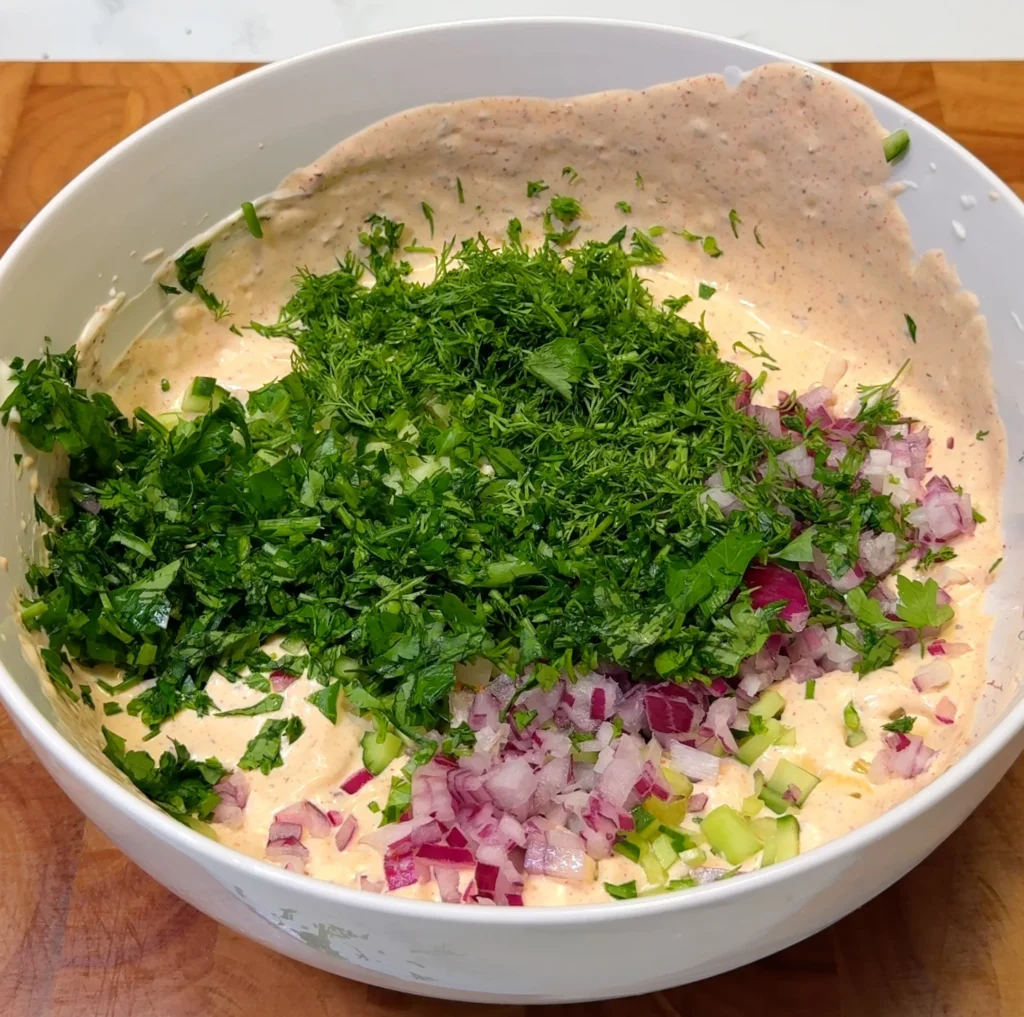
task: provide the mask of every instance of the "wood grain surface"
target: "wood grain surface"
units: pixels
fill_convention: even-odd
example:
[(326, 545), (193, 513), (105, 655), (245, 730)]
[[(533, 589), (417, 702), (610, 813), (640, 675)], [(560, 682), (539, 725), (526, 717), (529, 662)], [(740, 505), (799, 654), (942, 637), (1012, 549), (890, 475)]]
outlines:
[[(426, 1001), (349, 982), (297, 964), (250, 943), (191, 909), (136, 868), (64, 798), (0, 710), (0, 1013), (4, 1017), (260, 1017), (282, 1013), (307, 1017), (464, 1017), (518, 1013), (524, 1009)], [(1024, 759), (957, 834), (896, 886), (836, 926), (799, 945), (738, 972), (654, 996), (601, 1004), (540, 1008), (535, 1014), (618, 1017), (640, 1013), (721, 1017), (1023, 1017), (1024, 1006)], [(51, 196), (102, 152), (155, 116), (200, 92), (250, 69), (241, 65), (99, 64), (0, 64), (0, 253)], [(1024, 64), (840, 64), (837, 69), (891, 96), (955, 136), (1024, 196)], [(628, 964), (629, 943), (623, 943), (623, 964)]]

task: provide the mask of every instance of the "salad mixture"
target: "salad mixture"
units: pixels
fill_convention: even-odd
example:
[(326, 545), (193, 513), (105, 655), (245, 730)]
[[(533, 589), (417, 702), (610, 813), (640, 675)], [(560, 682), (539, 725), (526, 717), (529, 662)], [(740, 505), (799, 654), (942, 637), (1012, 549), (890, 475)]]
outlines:
[[(1002, 434), (987, 380), (985, 327), (938, 254), (915, 264), (887, 174), (910, 142), (904, 131), (887, 137), (865, 108), (835, 84), (780, 64), (754, 73), (732, 92), (716, 77), (571, 101), (483, 100), (403, 113), (348, 141), (166, 265), (156, 278), (166, 307), (106, 379), (98, 376), (105, 334), (78, 348), (11, 364), (14, 387), (1, 412), (32, 452), (66, 452), (68, 475), (36, 504), (46, 555), (30, 565), (20, 619), (54, 688), (79, 717), (95, 718), (109, 762), (172, 816), (282, 867), (370, 890), (482, 905), (591, 902), (675, 891), (787, 860), (880, 814), (946, 768), (969, 739), (971, 715), (985, 681), (981, 592), (998, 563)], [(953, 394), (961, 369), (971, 391)]]

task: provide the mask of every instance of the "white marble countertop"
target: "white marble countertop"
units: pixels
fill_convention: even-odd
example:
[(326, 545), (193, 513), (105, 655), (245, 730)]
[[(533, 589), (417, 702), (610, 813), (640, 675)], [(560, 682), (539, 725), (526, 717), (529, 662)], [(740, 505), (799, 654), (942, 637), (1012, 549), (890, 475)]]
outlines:
[(632, 17), (642, 21), (680, 25), (747, 40), (815, 60), (1024, 59), (1024, 0), (791, 0), (653, 0), (634, 6), (608, 0), (293, 0), (283, 3), (278, 0), (0, 0), (0, 59), (268, 61), (332, 43), (386, 31), (448, 21), (497, 16), (551, 16)]

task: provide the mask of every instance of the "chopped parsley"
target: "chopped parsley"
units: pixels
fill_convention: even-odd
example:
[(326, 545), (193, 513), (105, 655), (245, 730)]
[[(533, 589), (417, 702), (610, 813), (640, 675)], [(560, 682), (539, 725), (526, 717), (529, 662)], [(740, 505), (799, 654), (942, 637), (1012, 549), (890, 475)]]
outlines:
[[(227, 307), (211, 292), (204, 287), (199, 281), (210, 244), (206, 243), (197, 247), (191, 247), (175, 260), (176, 276), (181, 289), (197, 295), (218, 320), (227, 313)], [(162, 285), (165, 292), (170, 292), (175, 288)]]
[(284, 697), (278, 693), (272, 693), (251, 706), (219, 712), (215, 715), (219, 717), (240, 716), (250, 717), (275, 712), (283, 707)]
[(561, 173), (562, 177), (568, 177), (568, 183), (572, 184), (578, 179), (579, 175), (572, 166), (567, 165), (563, 168)]
[(756, 242), (760, 247), (764, 248), (765, 246), (761, 238), (759, 230), (759, 224), (754, 226), (753, 231), (754, 237)]
[(264, 775), (268, 775), (272, 769), (283, 765), (282, 750), (282, 737), (291, 745), (304, 733), (304, 725), (300, 718), (294, 716), (287, 719), (273, 719), (265, 721), (257, 735), (247, 743), (245, 752), (238, 762), (238, 767), (243, 770), (260, 770)]
[(703, 237), (702, 247), (705, 253), (714, 258), (720, 257), (723, 253), (719, 247), (715, 238), (711, 235)]
[(580, 203), (575, 197), (560, 195), (552, 198), (549, 207), (549, 214), (567, 226), (581, 215), (582, 208)]
[(206, 821), (220, 800), (212, 788), (226, 772), (219, 761), (212, 757), (202, 762), (192, 759), (186, 747), (174, 740), (174, 751), (164, 752), (157, 764), (147, 752), (127, 749), (123, 738), (103, 727), (102, 732), (105, 740), (104, 753), (113, 765), (128, 777), (137, 788), (171, 815), (182, 821), (189, 822), (191, 816)]
[(978, 442), (983, 441), (987, 437), (990, 432), (987, 430), (978, 430), (975, 437)]
[(465, 204), (465, 199), (463, 185), (460, 177), (456, 177), (456, 186), (458, 202), (460, 204)]
[(882, 725), (884, 730), (890, 732), (904, 734), (909, 734), (913, 728), (917, 717), (908, 714), (904, 714)]
[(729, 213), (729, 221), (732, 232), (735, 238), (739, 238), (738, 225), (742, 225), (742, 220), (735, 209), (731, 209)]
[(549, 189), (548, 185), (542, 180), (535, 181), (527, 181), (526, 191), (527, 197), (532, 198)]
[(617, 201), (615, 207), (624, 214), (631, 214), (632, 210), (632, 205), (628, 202), (623, 200), (621, 201)]
[(991, 573), (995, 571), (999, 566), (1004, 558), (1000, 557), (993, 562), (988, 571)]
[(917, 326), (915, 320), (908, 314), (904, 313), (904, 316), (907, 330), (912, 342), (916, 344), (917, 340)]
[(947, 562), (957, 557), (956, 551), (950, 545), (944, 545), (937, 549), (930, 549), (925, 552), (914, 567), (919, 570), (925, 570), (937, 564)]
[(635, 185), (637, 189), (644, 190), (644, 181), (642, 176), (638, 171), (635, 176)]
[(698, 296), (702, 299), (706, 300), (711, 298), (716, 292), (716, 287), (710, 285), (703, 282), (700, 282), (698, 289)]

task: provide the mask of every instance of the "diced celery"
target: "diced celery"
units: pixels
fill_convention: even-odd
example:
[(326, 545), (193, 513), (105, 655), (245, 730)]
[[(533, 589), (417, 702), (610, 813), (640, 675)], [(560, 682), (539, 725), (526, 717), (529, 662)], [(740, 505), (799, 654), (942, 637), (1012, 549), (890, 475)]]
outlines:
[(763, 721), (764, 729), (761, 733), (749, 735), (739, 742), (739, 750), (736, 758), (745, 765), (750, 766), (770, 747), (778, 740), (782, 733), (782, 726), (779, 721), (772, 718)]
[(592, 764), (597, 762), (600, 753), (593, 751), (583, 751), (576, 749), (571, 749), (571, 756), (574, 761), (583, 763)]
[(176, 427), (180, 423), (183, 418), (181, 414), (173, 411), (157, 414), (156, 419), (165, 427), (170, 430)]
[(640, 854), (639, 863), (643, 869), (649, 883), (656, 885), (663, 885), (667, 880), (668, 876), (666, 871), (654, 853), (650, 844), (644, 844)]
[(686, 865), (691, 868), (698, 867), (704, 864), (706, 860), (706, 853), (702, 850), (698, 848), (694, 848), (682, 853), (681, 858)]
[(638, 805), (632, 811), (632, 816), (636, 832), (641, 833), (651, 824), (655, 822), (655, 817), (642, 806), (644, 805)]
[(660, 835), (667, 837), (678, 854), (695, 847), (696, 842), (690, 832), (672, 827), (662, 823), (659, 827)]
[(372, 774), (378, 775), (395, 759), (401, 754), (403, 747), (402, 740), (392, 731), (387, 731), (381, 739), (377, 730), (367, 732), (361, 740), (363, 766)]
[(215, 379), (208, 377), (196, 377), (187, 390), (182, 400), (182, 411), (192, 413), (204, 413), (217, 408), (229, 395), (228, 391), (217, 385)]
[(763, 693), (755, 703), (748, 709), (748, 714), (762, 717), (763, 719), (776, 718), (782, 713), (786, 705), (786, 700), (777, 690), (769, 689)]
[(795, 857), (799, 852), (799, 823), (795, 816), (788, 815), (772, 821), (775, 829), (765, 843), (761, 861), (761, 868)]
[(854, 748), (864, 743), (867, 739), (867, 734), (862, 730), (857, 731), (847, 731), (845, 739), (845, 743), (847, 747)]
[(661, 776), (673, 794), (682, 797), (687, 797), (693, 792), (693, 784), (686, 776), (666, 766), (661, 766)]
[(777, 819), (769, 817), (760, 817), (752, 820), (751, 823), (756, 835), (765, 843), (775, 835)]
[(761, 799), (774, 811), (781, 813), (785, 811), (786, 800), (782, 797), (792, 785), (800, 791), (797, 799), (792, 804), (798, 807), (803, 805), (807, 797), (820, 781), (818, 777), (788, 760), (783, 759), (779, 761), (772, 776), (761, 793)]
[(668, 870), (679, 860), (679, 854), (675, 849), (669, 837), (662, 833), (651, 842), (651, 850), (655, 857), (664, 869)]
[(776, 744), (783, 747), (790, 747), (795, 746), (797, 742), (796, 731), (794, 727), (783, 725), (781, 734)]
[(766, 785), (759, 794), (759, 797), (764, 804), (775, 813), (780, 815), (787, 812), (792, 803), (785, 799), (771, 788)]
[(762, 849), (762, 843), (756, 835), (750, 822), (733, 808), (725, 805), (716, 808), (705, 817), (701, 828), (713, 851), (724, 858), (732, 865), (738, 865)]
[(743, 799), (741, 807), (742, 814), (750, 818), (756, 817), (762, 811), (763, 803), (757, 795), (753, 795)]
[(614, 852), (634, 862), (639, 862), (641, 853), (641, 849), (639, 844), (627, 838), (616, 842), (613, 848)]
[(643, 803), (643, 807), (661, 823), (675, 827), (680, 826), (687, 814), (687, 801), (665, 802), (651, 795)]

